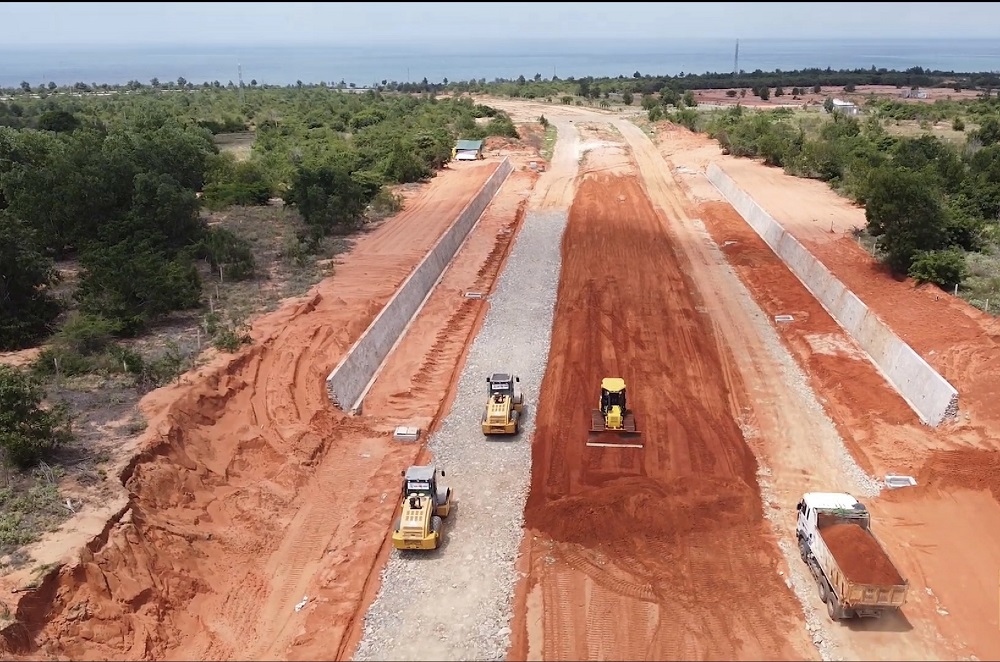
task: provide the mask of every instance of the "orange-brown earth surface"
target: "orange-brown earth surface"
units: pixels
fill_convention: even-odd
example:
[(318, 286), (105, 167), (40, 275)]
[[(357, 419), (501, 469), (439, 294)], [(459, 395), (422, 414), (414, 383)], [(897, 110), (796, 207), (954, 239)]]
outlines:
[[(142, 404), (151, 422), (143, 453), (122, 472), (129, 506), (85, 552), (21, 597), (3, 639), (10, 650), (26, 656), (123, 659), (175, 657), (201, 659), (324, 657), (341, 654), (385, 539), (386, 525), (396, 504), (383, 498), (387, 486), (395, 486), (400, 470), (415, 460), (420, 446), (392, 443), (391, 430), (402, 412), (383, 411), (384, 416), (344, 417), (328, 404), (324, 378), (498, 164), (490, 162), (454, 166), (408, 202), (406, 210), (360, 238), (351, 253), (336, 266), (336, 272), (304, 297), (255, 322), (253, 345), (234, 356), (219, 357), (177, 386), (155, 392)], [(503, 191), (448, 273), (453, 288), (488, 288), (517, 221), (517, 207), (531, 181), (522, 175), (511, 193)], [(412, 395), (406, 415), (432, 422), (450, 385), (447, 366), (423, 376), (426, 391)], [(380, 386), (398, 392), (413, 375), (389, 362)], [(304, 637), (306, 619), (323, 621), (322, 641)], [(300, 614), (293, 607), (307, 595), (311, 607)], [(23, 578), (8, 575), (3, 581), (9, 586)], [(441, 363), (458, 361), (453, 351)]]

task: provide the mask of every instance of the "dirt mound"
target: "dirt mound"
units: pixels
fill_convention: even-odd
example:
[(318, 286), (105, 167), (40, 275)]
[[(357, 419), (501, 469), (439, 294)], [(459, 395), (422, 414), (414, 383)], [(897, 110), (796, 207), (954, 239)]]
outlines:
[(821, 528), (821, 535), (846, 576), (850, 581), (862, 584), (891, 585), (903, 584), (903, 579), (871, 533), (857, 524), (849, 523), (838, 523)]
[(483, 149), (487, 151), (508, 150), (517, 150), (525, 148), (521, 140), (498, 136), (491, 136), (486, 138), (483, 144)]
[[(686, 535), (756, 523), (762, 516), (759, 499), (754, 486), (723, 478), (701, 480), (685, 477), (666, 483), (639, 477), (629, 477), (610, 481), (605, 485), (577, 496), (567, 496), (551, 502), (532, 515), (532, 527), (545, 532), (555, 540), (585, 545), (603, 542), (632, 544), (636, 537), (648, 541), (670, 541)], [(599, 534), (589, 526), (590, 522), (599, 527)], [(705, 517), (705, 513), (714, 513), (713, 517)]]
[(927, 487), (940, 489), (955, 488), (990, 491), (996, 500), (1000, 500), (1000, 450), (978, 450), (967, 450), (939, 451), (931, 455), (921, 469), (917, 477), (918, 483)]

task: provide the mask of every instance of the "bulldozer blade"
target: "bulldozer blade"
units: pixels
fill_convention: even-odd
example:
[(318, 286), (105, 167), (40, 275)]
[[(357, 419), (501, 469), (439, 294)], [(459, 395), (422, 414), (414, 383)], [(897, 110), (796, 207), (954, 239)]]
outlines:
[[(641, 432), (637, 430), (634, 417), (631, 413), (627, 414), (622, 429), (608, 429), (605, 424), (604, 415), (598, 410), (592, 410), (592, 423), (590, 431), (591, 438), (587, 440), (587, 446), (594, 447), (644, 448), (644, 444), (636, 438), (641, 436)], [(596, 434), (602, 437), (594, 438)]]
[(640, 449), (644, 448), (644, 444), (638, 439), (631, 440), (627, 437), (634, 437), (638, 435), (624, 435), (619, 439), (615, 440), (599, 441), (592, 439), (588, 440), (586, 444), (589, 447), (627, 448), (636, 448)]

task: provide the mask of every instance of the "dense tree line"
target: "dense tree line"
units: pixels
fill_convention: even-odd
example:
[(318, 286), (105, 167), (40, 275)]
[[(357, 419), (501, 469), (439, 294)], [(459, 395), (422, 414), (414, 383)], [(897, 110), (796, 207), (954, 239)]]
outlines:
[[(872, 67), (851, 69), (811, 68), (789, 71), (686, 72), (674, 76), (643, 74), (639, 71), (610, 77), (543, 77), (541, 73), (509, 79), (503, 78), (432, 82), (425, 78), (418, 82), (380, 81), (371, 86), (378, 92), (427, 93), (453, 92), (462, 93), (488, 93), (502, 96), (532, 98), (582, 97), (592, 99), (607, 98), (611, 95), (654, 95), (669, 90), (679, 94), (689, 90), (723, 89), (730, 90), (810, 90), (821, 87), (845, 87), (849, 91), (854, 87), (868, 85), (894, 86), (900, 88), (935, 87), (958, 90), (967, 89), (982, 90), (988, 95), (1000, 88), (1000, 74), (993, 72), (959, 72), (932, 70), (917, 66), (901, 71)], [(134, 80), (122, 85), (77, 83), (71, 86), (58, 86), (53, 82), (34, 85), (25, 81), (18, 88), (0, 89), (0, 93), (13, 99), (75, 94), (141, 93), (155, 91), (179, 92), (236, 90), (240, 87), (233, 82), (205, 81), (199, 84), (180, 78), (175, 81), (161, 81), (155, 78), (146, 83)], [(286, 86), (265, 85), (252, 80), (242, 88), (249, 92), (287, 88), (311, 89), (358, 90), (356, 83), (338, 82), (298, 83)], [(0, 125), (6, 121), (0, 107)]]
[(631, 76), (621, 75), (615, 77), (545, 78), (538, 74), (528, 78), (464, 81), (446, 83), (432, 89), (445, 89), (456, 92), (487, 93), (518, 98), (545, 98), (580, 97), (593, 100), (606, 99), (611, 95), (641, 95), (672, 94), (683, 95), (684, 91), (712, 89), (741, 90), (779, 90), (783, 93), (817, 91), (821, 87), (843, 87), (851, 91), (854, 87), (866, 85), (887, 85), (899, 88), (940, 87), (957, 90), (968, 89), (984, 90), (989, 94), (1000, 86), (1000, 75), (991, 72), (967, 73), (932, 71), (917, 67), (899, 71), (872, 67), (867, 69), (838, 70), (813, 68), (791, 71), (766, 72), (762, 70), (719, 73), (684, 73), (674, 76), (648, 75), (636, 71)]
[[(232, 205), (262, 205), (275, 195), (298, 209), (306, 225), (306, 243), (359, 229), (367, 208), (388, 184), (421, 181), (449, 161), (455, 139), (518, 134), (508, 115), (468, 100), (374, 93), (341, 93), (324, 88), (254, 89), (241, 96), (231, 89), (210, 88), (181, 94), (145, 89), (131, 95), (19, 97), (0, 102), (0, 186), (0, 351), (19, 349), (51, 339), (35, 368), (72, 374), (102, 365), (119, 366), (142, 377), (152, 368), (113, 339), (139, 335), (167, 313), (202, 306), (202, 285), (197, 264), (202, 260), (231, 281), (253, 277), (256, 267), (248, 242), (230, 231), (208, 225), (203, 209), (220, 209)], [(212, 134), (233, 131), (254, 131), (257, 137), (249, 159), (239, 161), (216, 147)], [(54, 295), (60, 285), (55, 263), (70, 259), (79, 267), (79, 275), (68, 297)], [(0, 445), (21, 449), (7, 459), (22, 464), (25, 430), (0, 427)], [(0, 392), (38, 394), (25, 382), (10, 382), (10, 371), (0, 373)]]

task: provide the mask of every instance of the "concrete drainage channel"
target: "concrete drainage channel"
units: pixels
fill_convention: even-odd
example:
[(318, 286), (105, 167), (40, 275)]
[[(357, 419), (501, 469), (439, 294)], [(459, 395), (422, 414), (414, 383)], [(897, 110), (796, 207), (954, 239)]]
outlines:
[(353, 345), (327, 378), (327, 389), (334, 406), (357, 413), (361, 411), (364, 397), (372, 385), (381, 367), (411, 322), (415, 318), (470, 232), (513, 169), (508, 157), (504, 159), (475, 196), (460, 213), (454, 222), (404, 282), (362, 335)]
[(904, 342), (816, 258), (745, 192), (714, 162), (707, 169), (706, 176), (738, 212), (813, 295), (834, 319), (858, 344), (881, 373), (925, 423), (935, 426), (955, 416), (958, 410), (958, 394), (955, 388)]
[[(566, 212), (528, 212), (493, 291), (483, 325), (470, 347), (451, 408), (428, 444), (437, 464), (448, 472), (443, 482), (455, 490), (457, 506), (445, 523), (444, 545), (438, 551), (408, 554), (393, 551), (386, 565), (378, 594), (366, 616), (362, 636), (354, 660), (502, 660), (509, 648), (514, 588), (519, 577), (515, 565), (522, 534), (523, 512), (530, 482), (531, 450), (535, 406), (547, 363), (561, 260), (561, 236), (567, 220)], [(497, 370), (519, 375), (525, 395), (525, 414), (519, 436), (485, 441), (478, 428), (484, 402), (483, 377)], [(531, 283), (531, 295), (526, 297), (524, 283)]]

